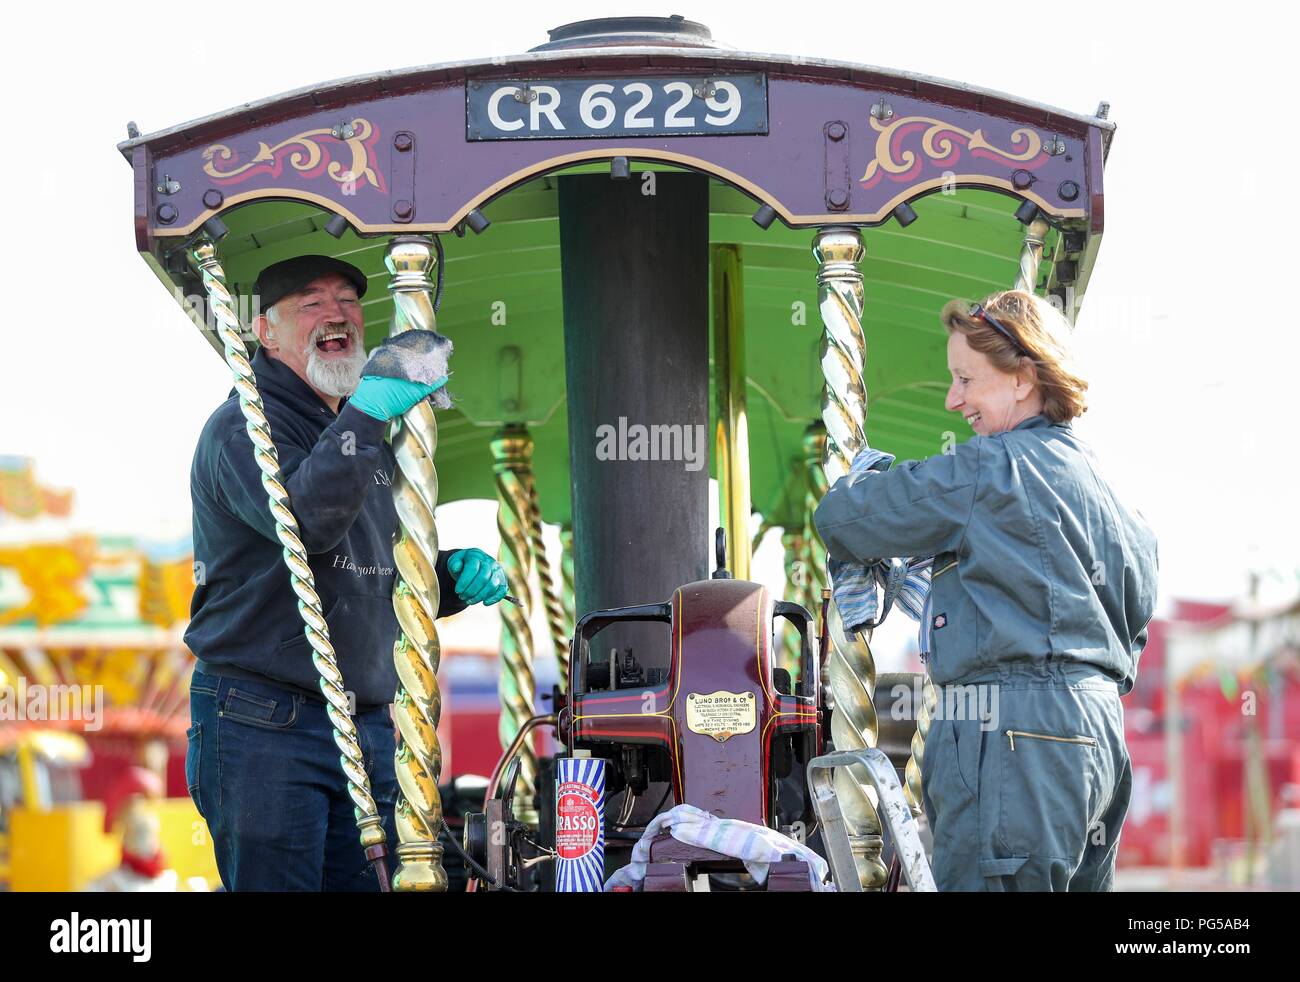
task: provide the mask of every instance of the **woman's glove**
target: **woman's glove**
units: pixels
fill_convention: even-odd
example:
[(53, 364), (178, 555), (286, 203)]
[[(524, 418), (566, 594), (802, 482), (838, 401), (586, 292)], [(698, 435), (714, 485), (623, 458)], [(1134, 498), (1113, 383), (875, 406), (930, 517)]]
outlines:
[(362, 377), (355, 392), (349, 399), (349, 403), (373, 418), (385, 421), (399, 417), (418, 403), (446, 384), (448, 378), (444, 375), (431, 384), (410, 381), (403, 379), (368, 375)]
[(480, 603), (489, 606), (497, 603), (509, 592), (506, 575), (501, 565), (477, 547), (455, 551), (447, 560), (447, 570), (455, 579), (457, 596), (469, 605)]

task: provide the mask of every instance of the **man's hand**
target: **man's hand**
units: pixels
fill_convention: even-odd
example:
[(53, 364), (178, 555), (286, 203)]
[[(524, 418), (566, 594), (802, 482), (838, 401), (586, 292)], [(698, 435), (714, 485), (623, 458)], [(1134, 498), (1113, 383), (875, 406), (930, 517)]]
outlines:
[(447, 560), (447, 570), (455, 578), (456, 592), (459, 598), (469, 605), (480, 603), (489, 606), (497, 603), (506, 596), (508, 589), (506, 574), (501, 565), (477, 547), (455, 551)]
[(368, 375), (362, 377), (355, 392), (350, 398), (349, 403), (373, 418), (386, 421), (398, 417), (447, 383), (447, 376), (442, 377), (431, 384), (410, 381), (402, 379)]

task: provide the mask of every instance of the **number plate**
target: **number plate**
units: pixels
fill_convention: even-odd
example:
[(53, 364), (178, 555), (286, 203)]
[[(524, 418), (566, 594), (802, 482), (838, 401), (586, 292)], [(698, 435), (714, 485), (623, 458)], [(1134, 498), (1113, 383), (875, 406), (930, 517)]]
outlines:
[(627, 77), (617, 78), (481, 80), (467, 84), (467, 137), (468, 141), (647, 136), (766, 134), (768, 130), (767, 87), (764, 73), (736, 75)]
[(756, 701), (754, 692), (734, 693), (720, 690), (709, 694), (688, 693), (686, 706), (687, 726), (693, 732), (709, 736), (721, 743), (736, 735), (752, 731), (756, 724)]

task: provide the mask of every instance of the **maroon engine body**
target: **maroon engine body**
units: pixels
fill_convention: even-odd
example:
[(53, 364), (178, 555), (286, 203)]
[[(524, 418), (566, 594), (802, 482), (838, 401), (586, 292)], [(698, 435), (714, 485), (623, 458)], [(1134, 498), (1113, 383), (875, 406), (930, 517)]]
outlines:
[[(627, 786), (643, 766), (667, 777), (674, 803), (688, 803), (717, 816), (785, 830), (814, 825), (804, 775), (807, 761), (822, 751), (819, 667), (810, 641), (814, 634), (810, 615), (802, 606), (774, 599), (762, 584), (716, 577), (681, 586), (667, 603), (592, 612), (577, 624), (570, 661), (567, 703), (560, 717), (561, 739), (569, 746), (609, 760), (609, 769)], [(591, 660), (592, 638), (607, 626), (628, 621), (661, 621), (671, 626), (671, 657), (665, 678), (627, 678), (627, 665)], [(683, 844), (665, 834), (654, 841), (645, 889), (686, 889), (692, 874), (744, 870), (737, 860)], [(802, 641), (799, 683), (791, 685), (788, 673), (773, 666), (774, 633), (782, 617), (790, 621)], [(789, 860), (772, 865), (766, 889), (810, 889), (805, 863)]]

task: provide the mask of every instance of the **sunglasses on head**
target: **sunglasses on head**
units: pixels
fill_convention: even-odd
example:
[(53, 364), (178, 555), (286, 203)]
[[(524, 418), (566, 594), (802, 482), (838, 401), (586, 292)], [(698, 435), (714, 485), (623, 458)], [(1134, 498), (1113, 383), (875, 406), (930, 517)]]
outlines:
[(969, 316), (982, 321), (987, 324), (1008, 340), (1017, 351), (1024, 357), (1032, 357), (1010, 331), (997, 319), (985, 310), (981, 304), (977, 303), (970, 308)]

